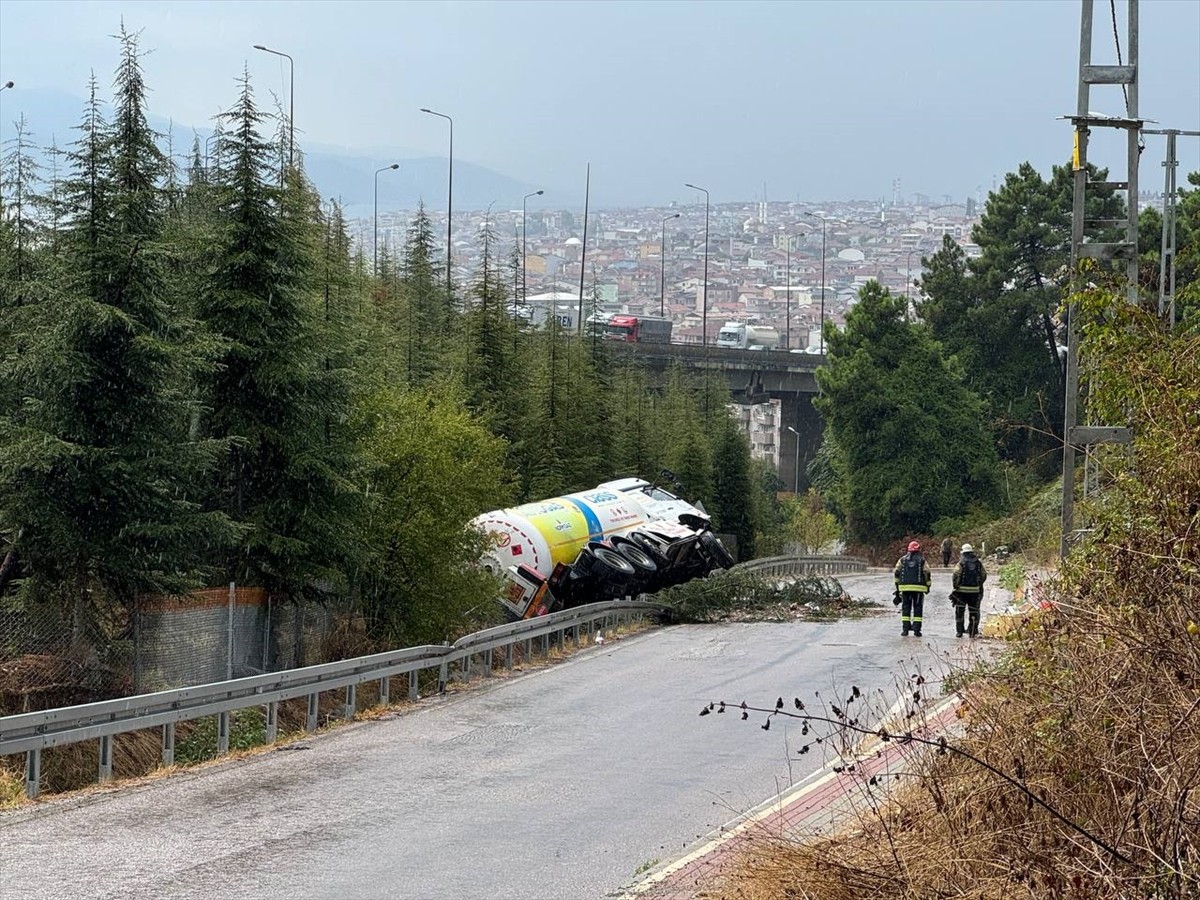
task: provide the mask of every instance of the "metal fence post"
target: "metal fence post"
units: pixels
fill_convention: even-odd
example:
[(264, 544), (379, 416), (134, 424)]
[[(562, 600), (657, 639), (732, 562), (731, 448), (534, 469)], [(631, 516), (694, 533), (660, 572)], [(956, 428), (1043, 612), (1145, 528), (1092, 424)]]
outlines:
[(223, 712), (218, 714), (217, 745), (217, 751), (218, 755), (223, 755), (227, 753), (229, 749), (230, 739), (230, 712)]
[(278, 731), (278, 703), (273, 701), (266, 704), (265, 731), (265, 742), (269, 744), (276, 740)]
[(310, 732), (315, 731), (318, 725), (319, 707), (319, 693), (312, 693), (308, 695), (307, 706), (306, 730)]
[(356, 714), (357, 709), (356, 688), (356, 684), (346, 685), (343, 712), (343, 717), (347, 720), (353, 720)]
[(113, 735), (105, 735), (100, 738), (99, 749), (98, 780), (102, 784), (112, 780), (112, 769)]
[(25, 779), (25, 791), (27, 798), (34, 799), (38, 796), (40, 785), (40, 775), (41, 753), (40, 749), (32, 749), (27, 751), (26, 756)]
[(384, 706), (388, 705), (390, 701), (390, 678), (385, 677), (379, 680), (379, 705)]
[(232, 680), (233, 676), (234, 642), (234, 615), (236, 591), (236, 584), (233, 580), (229, 582), (228, 602), (227, 627), (227, 653), (226, 680)]
[(174, 764), (175, 742), (175, 723), (167, 723), (162, 726), (162, 742), (161, 757), (163, 766), (171, 766)]

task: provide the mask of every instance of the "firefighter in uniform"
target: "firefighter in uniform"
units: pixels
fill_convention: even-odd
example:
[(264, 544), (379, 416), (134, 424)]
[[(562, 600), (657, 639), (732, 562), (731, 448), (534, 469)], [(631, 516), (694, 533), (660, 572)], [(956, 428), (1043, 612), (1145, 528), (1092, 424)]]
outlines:
[(931, 586), (931, 573), (917, 541), (911, 541), (907, 548), (908, 552), (898, 560), (894, 570), (896, 590), (893, 599), (894, 604), (901, 605), (902, 636), (908, 635), (911, 630), (914, 635), (920, 637), (922, 630), (924, 598)]
[(962, 545), (960, 559), (953, 571), (951, 599), (954, 605), (957, 637), (962, 637), (964, 633), (964, 613), (967, 613), (966, 633), (972, 638), (978, 637), (980, 616), (980, 605), (987, 574), (982, 562), (975, 554), (973, 546), (968, 543)]

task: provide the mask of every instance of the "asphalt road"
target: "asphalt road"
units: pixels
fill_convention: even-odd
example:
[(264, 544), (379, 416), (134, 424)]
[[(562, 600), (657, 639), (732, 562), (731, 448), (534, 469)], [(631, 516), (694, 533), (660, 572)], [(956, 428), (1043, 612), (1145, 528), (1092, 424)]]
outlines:
[(967, 648), (954, 638), (947, 571), (938, 569), (923, 638), (900, 638), (898, 615), (890, 603), (891, 575), (879, 573), (842, 578), (849, 593), (884, 602), (877, 616), (832, 622), (667, 627), (589, 648), (559, 665), (423, 704), (415, 711), (352, 725), (310, 738), (302, 746), (79, 799), (52, 800), (0, 817), (0, 895), (4, 898), (369, 898), (529, 900), (604, 897), (634, 880), (638, 871), (665, 860), (821, 767), (821, 754), (796, 755), (800, 726), (779, 718), (764, 732), (761, 714), (698, 717), (701, 706), (716, 699), (769, 707), (777, 697), (844, 696), (854, 684), (885, 708), (900, 682), (919, 669), (935, 680)]

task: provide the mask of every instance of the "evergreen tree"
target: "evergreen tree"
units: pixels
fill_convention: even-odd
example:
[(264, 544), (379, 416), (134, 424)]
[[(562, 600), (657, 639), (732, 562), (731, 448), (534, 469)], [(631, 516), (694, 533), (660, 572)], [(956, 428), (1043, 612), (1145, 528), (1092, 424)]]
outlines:
[(702, 407), (704, 393), (703, 386), (698, 390), (685, 375), (681, 367), (675, 366), (668, 374), (661, 410), (659, 425), (665, 436), (664, 463), (673, 473), (686, 498), (694, 503), (698, 502), (706, 506), (712, 503), (713, 474), (711, 449), (704, 430), (705, 422)]
[(756, 549), (756, 493), (752, 482), (750, 448), (745, 434), (731, 416), (727, 415), (716, 419), (716, 432), (713, 450), (713, 506), (710, 510), (717, 530), (736, 535), (738, 558), (744, 560), (754, 558)]
[(196, 362), (186, 346), (187, 332), (170, 306), (165, 283), (162, 180), (167, 164), (145, 119), (145, 96), (137, 39), (122, 29), (113, 123), (103, 121), (93, 79), (81, 137), (70, 154), (73, 175), (64, 186), (65, 218), (58, 248), (63, 259), (50, 297), (39, 305), (39, 315), (16, 366), (18, 381), (28, 389), (21, 418), (6, 417), (0, 468), (5, 523), (14, 527), (16, 547), (30, 576), (26, 588), (39, 596), (60, 588), (79, 630), (99, 603), (115, 600), (129, 606), (141, 593), (183, 590), (199, 582), (199, 547), (227, 541), (231, 532), (223, 516), (203, 513), (196, 504), (199, 483), (219, 447), (187, 440), (189, 407), (184, 390)]
[(924, 325), (906, 322), (906, 298), (893, 296), (876, 282), (869, 282), (860, 292), (859, 303), (848, 313), (845, 332), (830, 329), (826, 336), (830, 362), (816, 373), (822, 394), (814, 403), (824, 417), (837, 481), (832, 492), (852, 540), (878, 544), (911, 533), (929, 533), (940, 518), (961, 516), (975, 506), (985, 506), (995, 501), (998, 464), (979, 399), (962, 382), (962, 370), (945, 360)]
[(207, 408), (202, 427), (207, 435), (233, 441), (212, 502), (247, 529), (237, 556), (223, 561), (227, 576), (241, 583), (257, 584), (292, 596), (319, 581), (339, 580), (336, 567), (347, 542), (347, 505), (354, 500), (345, 443), (339, 433), (349, 415), (343, 380), (319, 346), (313, 307), (317, 301), (304, 295), (314, 273), (314, 199), (295, 170), (283, 189), (273, 186), (272, 146), (259, 135), (264, 116), (256, 107), (248, 76), (242, 76), (240, 101), (225, 117), (231, 127), (222, 149), (227, 166), (222, 172), (219, 189), (221, 225), (210, 287), (199, 302), (200, 315), (220, 344), (219, 367), (204, 380)]
[(402, 293), (408, 308), (408, 325), (412, 349), (410, 354), (413, 384), (424, 384), (437, 375), (441, 357), (447, 347), (452, 317), (450, 305), (445, 295), (445, 285), (437, 264), (438, 251), (432, 228), (432, 224), (422, 202), (407, 232), (404, 256), (401, 261)]

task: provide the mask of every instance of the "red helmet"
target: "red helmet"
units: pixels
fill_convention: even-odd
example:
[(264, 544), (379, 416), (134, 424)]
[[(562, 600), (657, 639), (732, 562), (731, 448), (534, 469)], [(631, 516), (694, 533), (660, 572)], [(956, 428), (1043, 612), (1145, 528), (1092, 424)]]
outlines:
[(920, 550), (920, 546), (919, 542), (915, 541), (911, 541), (908, 545), (907, 550), (910, 552), (915, 552)]

